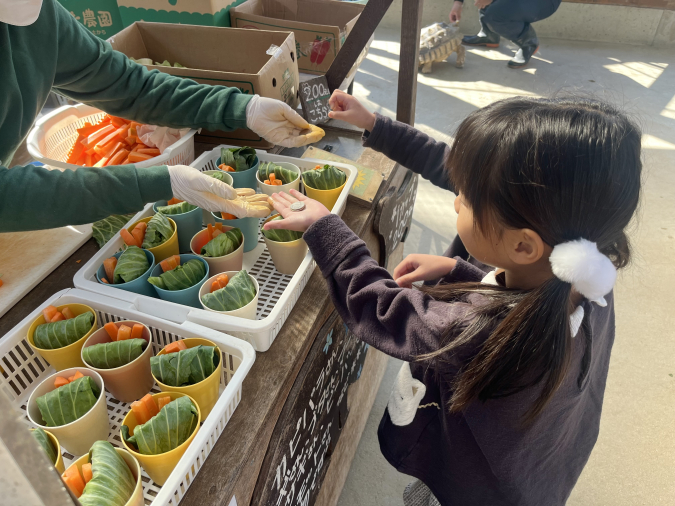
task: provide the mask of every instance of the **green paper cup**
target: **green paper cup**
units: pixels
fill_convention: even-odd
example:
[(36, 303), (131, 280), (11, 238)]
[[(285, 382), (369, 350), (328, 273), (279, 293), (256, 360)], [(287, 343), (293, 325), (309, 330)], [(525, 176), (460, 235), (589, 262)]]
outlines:
[[(148, 283), (147, 281), (155, 265), (155, 257), (149, 250), (143, 249), (150, 265), (147, 271), (138, 278), (126, 283), (113, 284), (109, 283), (108, 284), (102, 283), (101, 279), (106, 275), (104, 266), (102, 263), (96, 274), (98, 282), (108, 286), (156, 298), (157, 296), (153, 286)], [(123, 252), (119, 252), (114, 255), (118, 260)]]
[(241, 230), (244, 237), (244, 252), (252, 251), (258, 244), (258, 240), (259, 218), (250, 217), (226, 220), (222, 218), (220, 212), (211, 213), (216, 223), (220, 222), (225, 226), (233, 228), (238, 228)]
[[(190, 241), (194, 234), (202, 229), (202, 211), (199, 207), (186, 213), (166, 216), (174, 221), (176, 225), (177, 231), (179, 249), (180, 253), (190, 253)], [(153, 211), (157, 214), (157, 207), (167, 206), (167, 201), (158, 201), (153, 206)]]
[[(259, 166), (259, 160), (257, 156), (252, 167), (245, 171), (237, 172), (226, 172), (233, 178), (233, 188), (250, 188), (255, 190), (257, 187), (257, 180), (256, 176)], [(216, 166), (221, 165), (221, 159), (220, 156), (216, 162)]]
[[(199, 300), (199, 290), (204, 281), (209, 278), (209, 265), (205, 258), (201, 256), (192, 254), (180, 254), (180, 263), (181, 265), (193, 259), (199, 260), (205, 265), (206, 271), (205, 276), (194, 285), (188, 288), (180, 290), (168, 290), (152, 285), (160, 299), (192, 307), (201, 308)], [(151, 277), (159, 277), (163, 272), (161, 265), (156, 265), (152, 271)]]

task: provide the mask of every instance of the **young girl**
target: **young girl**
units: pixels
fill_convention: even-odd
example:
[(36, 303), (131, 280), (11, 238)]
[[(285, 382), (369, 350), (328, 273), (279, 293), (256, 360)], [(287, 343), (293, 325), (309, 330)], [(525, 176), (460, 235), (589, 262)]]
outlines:
[[(335, 214), (299, 193), (274, 195), (275, 207), (285, 219), (267, 224), (268, 228), (301, 230), (327, 282), (334, 304), (352, 333), (381, 351), (405, 361), (379, 428), (380, 451), (395, 468), (422, 481), (408, 491), (407, 504), (468, 505), (564, 505), (592, 451), (597, 436), (611, 348), (615, 331), (612, 289), (618, 269), (629, 263), (629, 244), (624, 232), (638, 205), (641, 173), (639, 129), (612, 106), (592, 100), (515, 98), (498, 102), (470, 114), (460, 126), (446, 160), (446, 174), (459, 193), (455, 201), (458, 234), (472, 258), (498, 269), (488, 274), (461, 259), (421, 255), (396, 267), (394, 279), (371, 258), (365, 245)], [(427, 138), (428, 153), (416, 145), (424, 134), (387, 122), (401, 133), (378, 141), (401, 158), (418, 161), (415, 168), (424, 175), (445, 149)], [(418, 290), (399, 286), (442, 277), (441, 283)], [(378, 118), (368, 127), (371, 137), (378, 135)], [(290, 203), (304, 201), (305, 210), (291, 211)]]

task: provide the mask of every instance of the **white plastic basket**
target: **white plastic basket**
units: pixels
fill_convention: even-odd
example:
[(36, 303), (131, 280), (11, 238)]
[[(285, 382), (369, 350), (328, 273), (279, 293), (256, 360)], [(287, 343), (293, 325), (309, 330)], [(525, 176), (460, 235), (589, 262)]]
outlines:
[[(243, 267), (260, 283), (260, 289), (256, 320), (220, 314), (125, 291), (97, 282), (95, 275), (103, 261), (121, 249), (124, 243), (118, 233), (75, 274), (74, 283), (76, 287), (128, 301), (136, 310), (175, 322), (191, 321), (216, 330), (222, 331), (250, 342), (257, 351), (262, 352), (268, 350), (290, 313), (307, 283), (316, 265), (311, 254), (307, 254), (297, 271), (292, 276), (279, 273), (275, 268), (261, 235), (257, 247), (244, 255)], [(332, 163), (347, 173), (347, 181), (331, 213), (341, 215), (344, 210), (350, 190), (359, 171), (351, 165)], [(258, 150), (258, 157), (262, 161), (291, 162), (304, 171), (326, 162), (321, 160), (301, 159), (269, 154)], [(192, 165), (201, 171), (217, 169), (216, 162), (220, 155), (220, 147), (201, 155)], [(134, 220), (154, 214), (150, 203)]]
[[(143, 470), (142, 476), (145, 503), (154, 506), (176, 506), (185, 494), (217, 441), (242, 398), (242, 382), (250, 370), (255, 358), (255, 352), (249, 344), (225, 334), (188, 322), (178, 325), (134, 311), (131, 305), (120, 300), (76, 289), (68, 289), (57, 293), (35, 310), (0, 340), (0, 387), (18, 408), (25, 412), (28, 399), (33, 389), (44, 379), (56, 371), (31, 349), (26, 340), (28, 328), (46, 306), (73, 303), (85, 304), (96, 310), (99, 327), (111, 321), (132, 320), (139, 321), (150, 327), (153, 343), (153, 350), (155, 354), (166, 345), (178, 339), (188, 337), (199, 337), (209, 339), (218, 345), (222, 352), (223, 370), (220, 387), (220, 397), (209, 415), (204, 421), (195, 438), (163, 486), (156, 485)], [(111, 430), (108, 439), (115, 447), (123, 447), (119, 435), (119, 428), (130, 406), (114, 398), (106, 391), (107, 405)], [(64, 451), (63, 459), (66, 468), (78, 457)], [(153, 392), (159, 391), (155, 385)]]
[[(99, 121), (106, 113), (95, 108), (84, 104), (80, 104), (73, 106), (63, 106), (42, 117), (36, 122), (27, 139), (27, 149), (32, 157), (48, 166), (66, 169), (75, 170), (78, 166), (66, 162), (69, 151), (78, 136), (77, 129), (82, 127), (86, 121), (93, 123)], [(186, 135), (170, 146), (160, 155), (143, 162), (138, 162), (133, 165), (139, 168), (164, 165), (189, 165), (194, 159), (194, 136), (197, 130), (190, 130)]]

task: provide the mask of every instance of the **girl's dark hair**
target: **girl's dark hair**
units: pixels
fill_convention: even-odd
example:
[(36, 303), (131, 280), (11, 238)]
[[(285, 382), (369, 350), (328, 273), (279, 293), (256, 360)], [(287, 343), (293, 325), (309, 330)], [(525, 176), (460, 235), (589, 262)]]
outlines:
[[(577, 98), (548, 99), (518, 97), (500, 101), (472, 113), (460, 125), (446, 163), (451, 180), (473, 212), (476, 229), (488, 237), (504, 229), (533, 229), (550, 246), (581, 238), (591, 241), (620, 269), (628, 263), (630, 255), (629, 242), (624, 232), (638, 205), (641, 180), (641, 132), (637, 126), (613, 106), (596, 100)], [(540, 413), (557, 389), (566, 374), (571, 354), (570, 303), (571, 285), (554, 277), (533, 290), (516, 290), (476, 283), (446, 284), (422, 289), (438, 300), (449, 301), (465, 300), (468, 294), (479, 293), (488, 297), (488, 304), (474, 308), (471, 323), (463, 330), (453, 327), (447, 330), (442, 347), (433, 353), (421, 356), (420, 360), (444, 360), (444, 356), (472, 340), (481, 332), (490, 331), (489, 336), (478, 352), (460, 372), (455, 381), (450, 406), (452, 412), (462, 411), (473, 401), (509, 395), (538, 384), (542, 390), (524, 420), (529, 423)], [(502, 320), (494, 329), (490, 327), (495, 320)]]

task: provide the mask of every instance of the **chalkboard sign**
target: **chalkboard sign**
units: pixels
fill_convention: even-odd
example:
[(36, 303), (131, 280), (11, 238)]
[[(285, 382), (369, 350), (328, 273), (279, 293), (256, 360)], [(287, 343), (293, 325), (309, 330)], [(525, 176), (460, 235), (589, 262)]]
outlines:
[(331, 109), (328, 103), (331, 95), (325, 76), (318, 76), (307, 81), (300, 83), (300, 98), (304, 116), (307, 121), (312, 124), (319, 124), (325, 122), (329, 119), (328, 114)]

